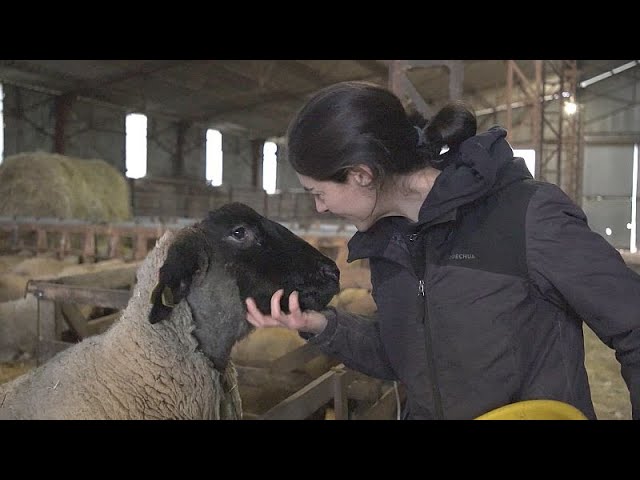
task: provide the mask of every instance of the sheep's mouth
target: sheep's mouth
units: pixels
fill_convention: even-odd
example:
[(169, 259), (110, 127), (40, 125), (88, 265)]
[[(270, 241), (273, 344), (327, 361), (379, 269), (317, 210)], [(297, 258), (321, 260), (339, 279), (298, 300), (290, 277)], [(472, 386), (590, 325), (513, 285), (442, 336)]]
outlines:
[[(324, 309), (336, 294), (339, 293), (339, 286), (331, 284), (332, 285), (325, 285), (322, 287), (314, 290), (304, 289), (299, 289), (299, 302), (301, 310), (313, 310), (318, 311)], [(286, 292), (281, 301), (281, 308), (287, 312), (289, 311), (288, 304), (288, 300), (290, 292)]]
[[(318, 311), (324, 309), (339, 291), (339, 282), (326, 282), (314, 288), (298, 286), (288, 286), (284, 287), (284, 293), (280, 300), (280, 308), (282, 312), (289, 314), (289, 299), (292, 292), (296, 290), (299, 294), (298, 300), (301, 310), (313, 310)], [(271, 315), (271, 299), (276, 290), (268, 290), (257, 292), (254, 290), (240, 288), (241, 298), (252, 297), (256, 303), (258, 310), (267, 315)]]

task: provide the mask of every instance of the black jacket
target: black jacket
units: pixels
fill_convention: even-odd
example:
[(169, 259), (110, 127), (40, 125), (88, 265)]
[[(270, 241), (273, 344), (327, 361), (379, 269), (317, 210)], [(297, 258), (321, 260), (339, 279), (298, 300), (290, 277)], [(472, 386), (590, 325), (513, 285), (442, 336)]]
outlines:
[(410, 419), (471, 419), (500, 406), (524, 399), (553, 399), (571, 403), (590, 418), (595, 418), (584, 360), (583, 321), (615, 352), (631, 394), (634, 419), (640, 418), (640, 276), (628, 268), (617, 251), (602, 236), (589, 229), (585, 215), (556, 185), (533, 180), (521, 158), (514, 158), (503, 129), (495, 127), (464, 142), (458, 150), (449, 152), (452, 161), (439, 175), (421, 209), (416, 225), (400, 217), (384, 217), (366, 232), (357, 232), (349, 242), (349, 261), (369, 257), (373, 294), (378, 310), (374, 319), (329, 309), (327, 329), (308, 340), (349, 367), (375, 377), (400, 381), (406, 388)]

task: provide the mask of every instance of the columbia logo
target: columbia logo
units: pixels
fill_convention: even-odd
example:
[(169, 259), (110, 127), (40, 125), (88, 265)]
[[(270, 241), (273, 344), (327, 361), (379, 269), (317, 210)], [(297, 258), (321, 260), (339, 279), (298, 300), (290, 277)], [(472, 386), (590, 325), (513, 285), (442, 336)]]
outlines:
[(449, 256), (450, 261), (451, 260), (471, 260), (476, 259), (476, 256), (472, 253), (454, 253)]

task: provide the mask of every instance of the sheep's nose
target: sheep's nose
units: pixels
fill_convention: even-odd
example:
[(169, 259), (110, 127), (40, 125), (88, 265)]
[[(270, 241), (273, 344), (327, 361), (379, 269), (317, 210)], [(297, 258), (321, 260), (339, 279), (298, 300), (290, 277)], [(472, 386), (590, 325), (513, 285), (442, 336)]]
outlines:
[(332, 265), (327, 265), (325, 264), (320, 266), (320, 275), (336, 282), (339, 282), (339, 273), (340, 273), (337, 267)]

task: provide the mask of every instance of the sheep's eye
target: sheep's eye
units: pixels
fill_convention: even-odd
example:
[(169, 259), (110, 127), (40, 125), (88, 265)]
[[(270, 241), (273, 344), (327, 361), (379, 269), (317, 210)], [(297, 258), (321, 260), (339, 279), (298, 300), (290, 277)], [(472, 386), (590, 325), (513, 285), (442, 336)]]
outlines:
[(243, 227), (239, 227), (234, 230), (233, 229), (232, 235), (235, 239), (239, 240), (243, 240), (246, 236), (246, 229)]
[(248, 249), (261, 245), (261, 243), (257, 237), (255, 232), (252, 228), (245, 226), (236, 226), (229, 230), (229, 233), (225, 240), (231, 243), (235, 248)]

